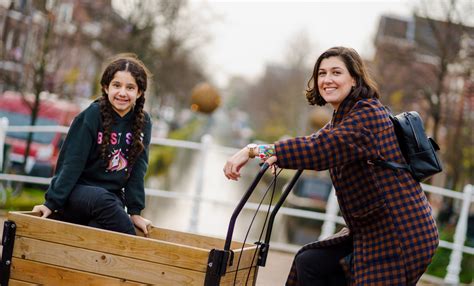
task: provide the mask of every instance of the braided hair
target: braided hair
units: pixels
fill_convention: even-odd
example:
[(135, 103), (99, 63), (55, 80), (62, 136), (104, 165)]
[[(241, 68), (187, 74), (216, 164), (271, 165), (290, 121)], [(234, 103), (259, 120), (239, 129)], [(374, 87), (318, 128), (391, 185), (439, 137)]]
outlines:
[[(101, 147), (101, 157), (105, 165), (108, 163), (107, 153), (110, 142), (111, 128), (114, 123), (113, 110), (112, 105), (108, 99), (108, 96), (105, 90), (109, 85), (118, 71), (125, 71), (130, 72), (137, 84), (138, 90), (141, 94), (137, 99), (134, 106), (130, 112), (133, 112), (132, 133), (132, 141), (128, 157), (129, 166), (133, 166), (139, 156), (144, 149), (142, 134), (145, 124), (145, 114), (143, 110), (145, 99), (145, 93), (147, 86), (147, 79), (150, 75), (150, 73), (143, 63), (133, 54), (127, 53), (115, 56), (104, 70), (100, 83), (102, 88), (102, 95), (99, 100), (103, 130), (103, 143)], [(129, 175), (132, 168), (128, 168)]]

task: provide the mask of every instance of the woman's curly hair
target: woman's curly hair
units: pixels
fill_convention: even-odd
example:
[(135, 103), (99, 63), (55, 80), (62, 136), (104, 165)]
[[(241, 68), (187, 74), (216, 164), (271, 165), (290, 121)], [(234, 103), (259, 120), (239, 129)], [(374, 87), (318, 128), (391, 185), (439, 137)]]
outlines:
[(317, 78), (318, 80), (318, 71), (322, 60), (332, 57), (339, 57), (344, 63), (350, 74), (356, 81), (356, 86), (352, 89), (351, 93), (355, 96), (363, 98), (379, 98), (379, 92), (376, 83), (370, 76), (364, 63), (358, 53), (353, 48), (339, 47), (334, 47), (329, 49), (319, 56), (315, 64), (312, 75), (307, 84), (306, 97), (310, 105), (317, 105), (322, 106), (327, 103), (319, 92)]
[(130, 174), (133, 165), (140, 154), (144, 150), (144, 146), (142, 142), (143, 131), (145, 124), (145, 114), (143, 109), (145, 101), (145, 92), (147, 88), (147, 80), (151, 75), (147, 68), (134, 54), (127, 53), (115, 56), (107, 66), (104, 71), (100, 82), (102, 89), (102, 95), (99, 100), (103, 129), (103, 143), (101, 147), (101, 157), (106, 165), (109, 159), (107, 156), (108, 148), (110, 143), (111, 129), (114, 122), (113, 109), (105, 90), (109, 85), (117, 71), (126, 71), (131, 73), (137, 83), (138, 91), (142, 94), (137, 99), (131, 112), (133, 112), (132, 134), (133, 134), (130, 150), (128, 154), (128, 160), (129, 164), (128, 173)]

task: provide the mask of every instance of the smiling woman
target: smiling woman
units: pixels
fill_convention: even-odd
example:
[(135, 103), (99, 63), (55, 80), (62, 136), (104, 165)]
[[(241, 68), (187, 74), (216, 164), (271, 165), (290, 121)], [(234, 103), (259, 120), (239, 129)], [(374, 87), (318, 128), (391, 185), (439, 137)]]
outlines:
[(317, 60), (305, 95), (311, 105), (324, 105), (329, 102), (334, 108), (333, 119), (313, 135), (286, 139), (269, 145), (247, 146), (231, 157), (225, 164), (224, 173), (228, 179), (239, 180), (241, 168), (252, 158), (258, 157), (264, 160), (267, 164), (289, 169), (329, 170), (343, 217), (348, 227), (331, 237), (305, 245), (296, 255), (286, 285), (415, 285), (429, 264), (438, 244), (438, 233), (429, 203), (419, 184), (407, 170), (399, 171), (373, 165), (372, 161), (378, 159), (405, 163), (388, 111), (380, 101), (377, 87), (371, 79), (361, 58), (354, 49), (343, 47), (334, 47), (321, 54)]

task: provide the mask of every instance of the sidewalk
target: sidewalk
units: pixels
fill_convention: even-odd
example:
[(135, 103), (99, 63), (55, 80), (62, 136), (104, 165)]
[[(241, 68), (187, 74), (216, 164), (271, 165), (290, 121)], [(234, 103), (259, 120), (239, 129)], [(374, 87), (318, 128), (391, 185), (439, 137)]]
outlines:
[(265, 267), (259, 267), (256, 286), (273, 286), (284, 285), (288, 276), (293, 259), (294, 255), (293, 253), (288, 253), (276, 251), (272, 251), (270, 248)]

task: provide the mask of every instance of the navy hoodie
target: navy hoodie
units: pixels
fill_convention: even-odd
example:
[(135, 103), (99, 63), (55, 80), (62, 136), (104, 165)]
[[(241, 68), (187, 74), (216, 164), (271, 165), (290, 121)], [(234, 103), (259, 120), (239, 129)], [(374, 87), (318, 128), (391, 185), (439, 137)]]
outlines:
[[(133, 112), (128, 112), (123, 118), (114, 112), (114, 123), (111, 128), (109, 149), (107, 150), (109, 161), (105, 164), (101, 157), (101, 144), (103, 144), (103, 130), (99, 102), (95, 101), (74, 119), (60, 152), (55, 173), (47, 192), (45, 205), (53, 211), (61, 209), (64, 205), (76, 184), (87, 185), (101, 187), (118, 194), (124, 191), (127, 210), (129, 214), (140, 214), (144, 206), (145, 197), (144, 188), (144, 178), (148, 164), (148, 149), (151, 137), (151, 119), (145, 112), (145, 125), (143, 129), (142, 139), (145, 149), (138, 157), (133, 166), (129, 166), (128, 157), (132, 137)], [(130, 167), (134, 168), (129, 177), (127, 175)]]

